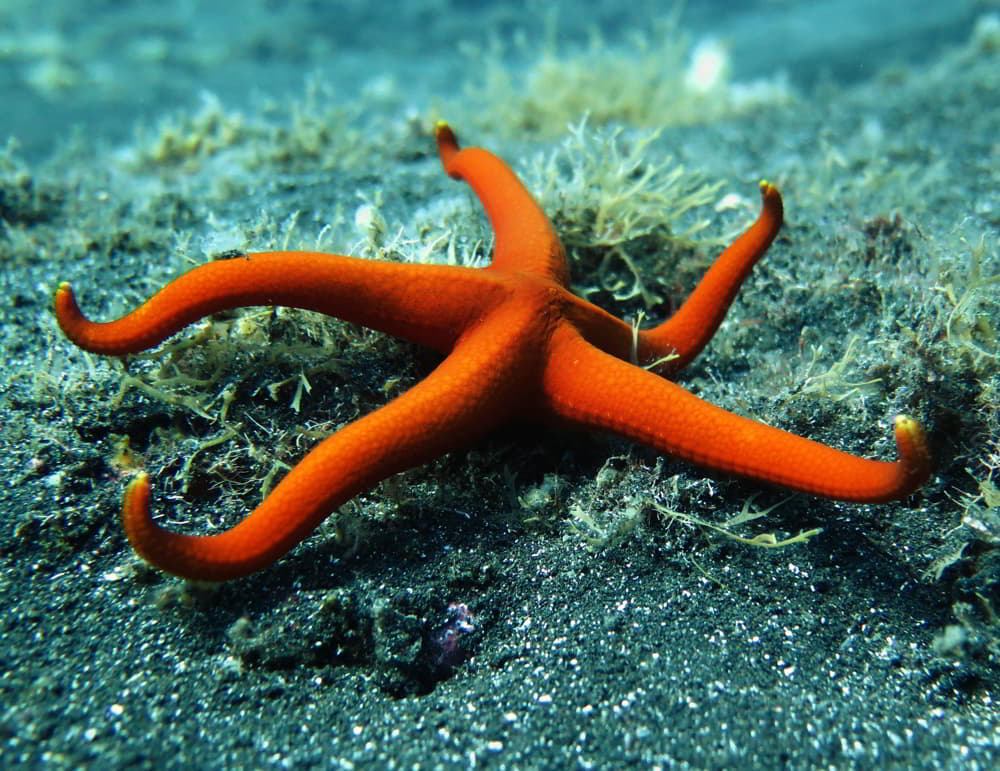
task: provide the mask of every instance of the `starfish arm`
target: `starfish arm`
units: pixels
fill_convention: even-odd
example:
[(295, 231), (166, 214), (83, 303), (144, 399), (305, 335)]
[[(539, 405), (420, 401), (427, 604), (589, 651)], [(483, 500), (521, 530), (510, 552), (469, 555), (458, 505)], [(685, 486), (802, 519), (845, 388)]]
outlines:
[(492, 266), (499, 269), (530, 273), (546, 277), (568, 286), (569, 270), (563, 247), (548, 218), (508, 165), (492, 153), (477, 147), (460, 149), (451, 127), (440, 121), (434, 129), (440, 158), (446, 174), (470, 185), (484, 207), (495, 234), (495, 245)]
[(140, 307), (115, 322), (93, 323), (80, 312), (69, 283), (61, 283), (54, 296), (54, 310), (60, 327), (73, 342), (88, 351), (108, 355), (132, 353), (150, 348), (194, 321), (218, 311), (252, 305), (282, 305), (318, 311), (380, 330), (447, 352), (458, 332), (481, 313), (492, 281), (483, 272), (452, 266), (412, 265), (309, 252), (274, 252), (250, 254), (203, 264), (176, 278)]
[(148, 474), (140, 474), (127, 487), (123, 509), (124, 530), (135, 551), (148, 562), (174, 575), (196, 580), (223, 581), (245, 576), (273, 563), (310, 534), (339, 505), (391, 475), (426, 462), (477, 439), (514, 413), (525, 398), (526, 374), (532, 368), (523, 355), (511, 355), (510, 347), (518, 342), (519, 331), (497, 324), (482, 326), (461, 339), (453, 352), (425, 379), (392, 402), (345, 427), (314, 448), (248, 517), (227, 531), (207, 536), (175, 533), (156, 524), (149, 513), (150, 489)]
[(755, 223), (724, 251), (709, 269), (696, 288), (672, 317), (657, 327), (639, 333), (640, 363), (650, 362), (671, 355), (675, 355), (661, 371), (669, 374), (680, 370), (698, 354), (714, 335), (735, 297), (741, 284), (749, 274), (753, 266), (766, 251), (778, 233), (783, 221), (783, 204), (777, 187), (763, 180), (760, 184), (762, 204), (760, 213)]
[(836, 499), (860, 502), (883, 502), (902, 498), (920, 486), (931, 473), (931, 456), (922, 430), (918, 422), (906, 416), (897, 416), (894, 431), (901, 460), (889, 462), (864, 459), (731, 413), (701, 400), (670, 381), (619, 360), (589, 345), (574, 331), (567, 328), (553, 336), (551, 357), (545, 371), (543, 384), (545, 403), (556, 415), (575, 424), (614, 432), (701, 466), (779, 485), (786, 488)]

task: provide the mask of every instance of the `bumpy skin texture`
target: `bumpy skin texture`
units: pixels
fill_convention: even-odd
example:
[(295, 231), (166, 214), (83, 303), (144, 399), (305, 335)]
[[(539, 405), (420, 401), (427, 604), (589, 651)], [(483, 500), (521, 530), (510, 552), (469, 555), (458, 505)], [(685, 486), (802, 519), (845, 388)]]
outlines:
[[(907, 496), (928, 478), (932, 460), (919, 423), (898, 415), (894, 426), (900, 461), (869, 461), (730, 413), (705, 402), (666, 379), (692, 360), (713, 336), (744, 279), (769, 246), (783, 223), (779, 190), (761, 182), (762, 209), (756, 222), (723, 252), (682, 307), (665, 323), (634, 336), (630, 326), (569, 292), (569, 269), (562, 245), (544, 213), (503, 160), (480, 148), (460, 149), (451, 128), (441, 122), (435, 132), (444, 171), (470, 185), (483, 204), (497, 237), (492, 265), (482, 269), (390, 263), (308, 252), (255, 253), (205, 264), (171, 282), (139, 308), (118, 321), (94, 324), (81, 314), (68, 284), (61, 284), (54, 297), (55, 316), (67, 336), (80, 347), (100, 354), (121, 355), (152, 347), (193, 321), (222, 310), (251, 305), (284, 305), (319, 311), (438, 349), (446, 357), (427, 378), (390, 403), (342, 429), (313, 449), (244, 521), (222, 533), (195, 537), (166, 530), (151, 520), (149, 475), (139, 474), (126, 489), (123, 517), (126, 534), (136, 551), (150, 563), (178, 576), (213, 582), (241, 577), (270, 565), (308, 535), (334, 509), (386, 477), (471, 443), (511, 417), (528, 416), (613, 432), (696, 464), (824, 497), (863, 502), (883, 502)], [(631, 363), (647, 364), (669, 356), (656, 373)]]

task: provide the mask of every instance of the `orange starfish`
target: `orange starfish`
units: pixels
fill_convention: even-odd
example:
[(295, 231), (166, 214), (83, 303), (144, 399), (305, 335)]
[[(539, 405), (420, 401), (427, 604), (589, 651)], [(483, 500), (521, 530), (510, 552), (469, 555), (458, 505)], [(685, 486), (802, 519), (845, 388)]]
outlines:
[(865, 460), (709, 405), (665, 378), (630, 362), (649, 363), (671, 356), (658, 369), (670, 376), (690, 361), (713, 336), (744, 278), (773, 240), (782, 223), (782, 202), (776, 186), (761, 182), (762, 209), (756, 222), (723, 252), (676, 314), (662, 325), (635, 334), (631, 326), (568, 291), (569, 269), (561, 242), (541, 209), (505, 162), (479, 147), (461, 150), (449, 125), (436, 126), (438, 151), (446, 173), (471, 185), (496, 231), (493, 263), (484, 269), (402, 264), (307, 252), (254, 253), (201, 265), (170, 283), (139, 308), (113, 323), (93, 323), (81, 315), (69, 284), (61, 284), (53, 298), (57, 320), (69, 339), (88, 351), (116, 356), (151, 348), (190, 323), (215, 312), (247, 305), (284, 305), (319, 311), (429, 346), (447, 355), (431, 374), (397, 399), (338, 431), (311, 451), (243, 522), (220, 534), (195, 536), (171, 532), (152, 522), (148, 474), (139, 474), (126, 488), (123, 516), (127, 537), (143, 559), (172, 574), (218, 582), (246, 575), (272, 564), (314, 530), (333, 510), (386, 477), (471, 443), (511, 417), (528, 416), (614, 432), (695, 464), (821, 496), (852, 501), (881, 502), (906, 496), (930, 475), (930, 456), (920, 424), (902, 414), (894, 420), (899, 462)]

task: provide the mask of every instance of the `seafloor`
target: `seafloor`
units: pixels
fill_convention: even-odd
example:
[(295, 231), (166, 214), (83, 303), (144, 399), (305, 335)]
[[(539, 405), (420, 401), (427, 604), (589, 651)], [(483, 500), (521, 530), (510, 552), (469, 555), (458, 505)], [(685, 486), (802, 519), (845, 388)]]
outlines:
[[(3, 377), (0, 472), (0, 766), (58, 768), (940, 768), (995, 769), (1000, 748), (1000, 409), (1000, 260), (1000, 10), (995, 2), (690, 2), (679, 17), (661, 3), (363, 3), (7, 2), (0, 9), (0, 173)], [(493, 237), (475, 199), (440, 169), (429, 128), (445, 116), (465, 143), (487, 147), (512, 163), (550, 214), (572, 257), (574, 289), (619, 316), (661, 320), (687, 295), (720, 247), (754, 216), (757, 180), (773, 179), (785, 194), (787, 225), (745, 284), (718, 335), (678, 381), (709, 402), (860, 455), (893, 460), (892, 416), (905, 411), (925, 424), (937, 463), (932, 479), (909, 499), (885, 505), (842, 504), (706, 472), (618, 438), (521, 424), (362, 493), (277, 565), (214, 589), (186, 584), (144, 566), (129, 549), (118, 520), (124, 483), (141, 469), (151, 473), (158, 520), (186, 533), (216, 532), (238, 521), (313, 444), (415, 384), (436, 365), (436, 354), (326, 317), (265, 307), (219, 315), (126, 362), (84, 354), (62, 337), (49, 306), (58, 281), (71, 281), (86, 314), (116, 319), (190, 266), (233, 252), (302, 247), (398, 261), (485, 265)]]

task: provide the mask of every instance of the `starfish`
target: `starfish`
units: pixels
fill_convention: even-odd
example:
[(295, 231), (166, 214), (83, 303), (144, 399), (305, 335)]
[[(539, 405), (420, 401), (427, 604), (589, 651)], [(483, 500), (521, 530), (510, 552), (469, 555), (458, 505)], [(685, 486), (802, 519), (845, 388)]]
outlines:
[[(562, 244), (549, 220), (511, 169), (500, 158), (481, 148), (461, 149), (451, 128), (441, 121), (434, 132), (445, 173), (469, 184), (483, 205), (495, 233), (493, 262), (486, 268), (405, 264), (299, 251), (252, 253), (203, 264), (174, 280), (138, 308), (115, 322), (95, 323), (82, 316), (69, 284), (61, 283), (54, 296), (55, 315), (66, 336), (85, 351), (121, 356), (153, 347), (195, 320), (223, 310), (252, 305), (282, 305), (322, 312), (434, 348), (446, 356), (427, 377), (388, 404), (346, 426), (313, 448), (254, 511), (228, 531), (207, 535), (181, 534), (157, 525), (151, 517), (149, 475), (141, 472), (127, 485), (123, 508), (124, 530), (135, 551), (149, 563), (179, 577), (221, 582), (247, 575), (273, 563), (311, 533), (334, 509), (387, 477), (474, 442), (505, 421), (521, 416), (612, 432), (700, 466), (827, 498), (880, 503), (909, 495), (929, 477), (932, 460), (919, 422), (900, 414), (893, 424), (900, 460), (888, 462), (861, 458), (712, 406), (667, 379), (693, 359), (714, 335), (743, 281), (783, 224), (782, 198), (774, 184), (760, 182), (761, 210), (755, 222), (719, 256), (690, 296), (669, 320), (642, 332), (569, 291), (569, 268)], [(639, 366), (657, 362), (658, 373)]]

